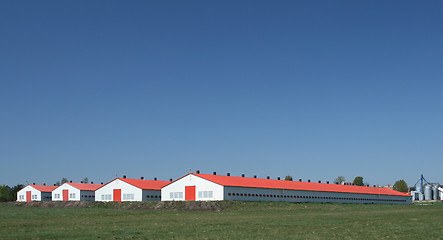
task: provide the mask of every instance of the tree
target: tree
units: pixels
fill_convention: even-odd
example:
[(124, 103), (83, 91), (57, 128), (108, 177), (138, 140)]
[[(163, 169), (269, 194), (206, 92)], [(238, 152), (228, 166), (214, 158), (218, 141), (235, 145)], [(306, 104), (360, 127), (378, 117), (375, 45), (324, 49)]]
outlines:
[(6, 185), (1, 185), (0, 188), (0, 202), (3, 202), (8, 201), (9, 195), (8, 197), (9, 193), (9, 187)]
[(1, 185), (0, 188), (0, 202), (11, 201), (15, 201), (17, 198), (17, 192), (24, 187), (20, 184), (13, 187), (12, 188), (6, 185)]
[(15, 201), (17, 198), (17, 192), (23, 188), (24, 186), (21, 184), (19, 184), (11, 188), (11, 192), (10, 197), (11, 197), (11, 201)]
[(287, 175), (284, 180), (288, 181), (292, 181), (293, 180), (292, 176), (288, 175)]
[(394, 190), (401, 192), (406, 192), (404, 193), (408, 192), (408, 186), (406, 182), (403, 179), (401, 180), (396, 181), (393, 187), (393, 191)]
[(61, 183), (62, 184), (69, 182), (68, 181), (68, 179), (66, 178), (62, 178)]
[(335, 179), (335, 183), (341, 184), (346, 181), (345, 177), (343, 176), (339, 176)]
[(82, 182), (84, 183), (88, 183), (89, 181), (90, 180), (86, 177), (85, 177)]
[(355, 178), (353, 182), (354, 185), (358, 186), (362, 186), (364, 185), (363, 181), (363, 177), (359, 176), (355, 177)]

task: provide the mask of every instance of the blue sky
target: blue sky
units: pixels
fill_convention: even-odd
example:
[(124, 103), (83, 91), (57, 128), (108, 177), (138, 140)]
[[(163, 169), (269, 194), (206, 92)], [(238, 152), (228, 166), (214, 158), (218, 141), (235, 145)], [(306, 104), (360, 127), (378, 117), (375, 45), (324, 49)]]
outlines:
[(192, 169), (207, 173), (231, 174), (274, 178), (291, 174), (295, 179), (332, 181), (340, 174), (350, 180), (361, 175), (369, 184), (391, 184), (402, 178), (410, 185), (414, 184), (422, 172), (429, 181), (442, 183), (443, 155), (443, 67), (443, 2), (439, 1), (102, 1), (3, 1), (0, 5), (0, 109), (0, 159), (3, 171), (0, 175), (0, 184), (37, 183), (52, 184), (64, 177), (77, 182), (86, 177), (95, 182), (107, 182), (117, 176), (167, 179), (180, 177)]

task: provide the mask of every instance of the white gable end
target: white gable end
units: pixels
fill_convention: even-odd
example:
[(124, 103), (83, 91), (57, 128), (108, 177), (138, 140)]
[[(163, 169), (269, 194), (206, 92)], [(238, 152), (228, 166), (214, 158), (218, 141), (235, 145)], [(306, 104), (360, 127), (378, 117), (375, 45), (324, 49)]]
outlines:
[(190, 174), (162, 188), (161, 193), (161, 197), (162, 201), (183, 201), (191, 199), (195, 199), (195, 201), (210, 201), (223, 200), (223, 191), (224, 187), (220, 185), (197, 176)]

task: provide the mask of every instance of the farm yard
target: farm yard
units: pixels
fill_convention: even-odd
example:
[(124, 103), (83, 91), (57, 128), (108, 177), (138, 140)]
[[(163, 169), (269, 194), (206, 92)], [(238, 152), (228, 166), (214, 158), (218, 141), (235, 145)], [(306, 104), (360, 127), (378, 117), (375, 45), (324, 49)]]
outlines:
[(222, 201), (209, 203), (201, 202), (169, 202), (157, 203), (151, 202), (129, 203), (93, 203), (72, 205), (42, 205), (38, 207), (15, 203), (0, 205), (0, 239), (167, 239), (443, 239), (443, 203), (404, 205), (364, 204), (336, 204), (265, 202), (240, 202)]

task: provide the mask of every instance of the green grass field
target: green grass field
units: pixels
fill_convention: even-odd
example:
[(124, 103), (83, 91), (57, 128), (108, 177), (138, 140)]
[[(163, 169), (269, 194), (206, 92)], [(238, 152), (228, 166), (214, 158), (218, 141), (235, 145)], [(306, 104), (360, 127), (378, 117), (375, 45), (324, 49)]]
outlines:
[(225, 202), (225, 211), (144, 210), (130, 210), (104, 205), (88, 208), (61, 208), (21, 207), (0, 205), (0, 239), (161, 239), (343, 239), (443, 239), (443, 204), (437, 203), (426, 205), (371, 205), (349, 204), (319, 204), (307, 203), (303, 204), (259, 202)]

